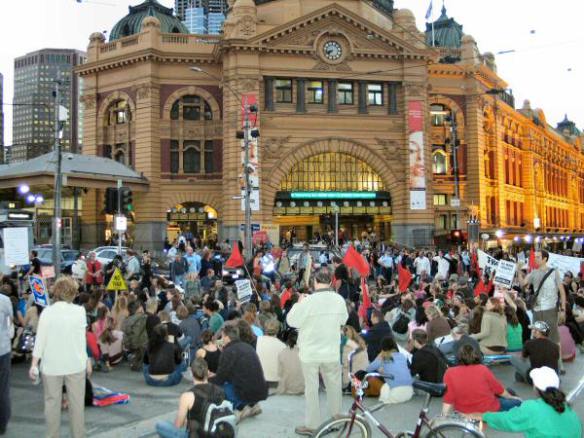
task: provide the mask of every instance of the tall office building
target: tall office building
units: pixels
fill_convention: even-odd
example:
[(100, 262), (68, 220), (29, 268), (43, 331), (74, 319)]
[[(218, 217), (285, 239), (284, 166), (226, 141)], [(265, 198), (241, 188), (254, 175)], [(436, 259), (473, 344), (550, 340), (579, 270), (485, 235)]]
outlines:
[(2, 104), (3, 100), (3, 76), (0, 72), (0, 164), (5, 162), (4, 145), (4, 116), (3, 109), (4, 105)]
[(188, 28), (190, 33), (197, 34), (219, 34), (221, 33), (228, 7), (227, 0), (175, 0), (175, 11), (178, 16)]
[(86, 61), (86, 54), (81, 51), (70, 49), (43, 49), (15, 59), (14, 66), (13, 134), (11, 152), (11, 162), (24, 161), (46, 153), (52, 149), (54, 142), (55, 101), (53, 96), (56, 80), (61, 81), (60, 92), (60, 104), (67, 108), (69, 112), (69, 120), (65, 123), (61, 143), (64, 150), (75, 152), (79, 150), (79, 124), (81, 120), (79, 116), (79, 80), (72, 72), (73, 67)]

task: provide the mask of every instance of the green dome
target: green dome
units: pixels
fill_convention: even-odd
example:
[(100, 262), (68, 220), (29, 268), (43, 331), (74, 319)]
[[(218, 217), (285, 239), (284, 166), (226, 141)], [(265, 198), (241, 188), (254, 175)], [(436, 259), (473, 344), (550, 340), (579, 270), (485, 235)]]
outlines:
[(433, 32), (432, 29), (432, 23), (426, 23), (426, 43), (431, 46), (442, 47), (444, 48), (457, 49), (461, 47), (463, 32), (463, 26), (457, 23), (454, 19), (447, 16), (446, 8), (442, 7), (441, 16), (433, 24)]
[(123, 18), (115, 25), (110, 33), (109, 41), (113, 41), (128, 36), (140, 33), (143, 20), (149, 16), (156, 17), (160, 22), (161, 28), (161, 32), (166, 33), (179, 33), (188, 34), (189, 32), (185, 25), (173, 14), (173, 9), (164, 7), (155, 0), (147, 0), (136, 6), (130, 6), (128, 15)]

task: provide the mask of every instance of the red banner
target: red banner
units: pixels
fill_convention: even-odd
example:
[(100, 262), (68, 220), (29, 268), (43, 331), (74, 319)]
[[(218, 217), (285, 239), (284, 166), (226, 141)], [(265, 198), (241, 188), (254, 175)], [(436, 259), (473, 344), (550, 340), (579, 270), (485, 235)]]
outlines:
[[(248, 107), (252, 105), (257, 105), (257, 97), (255, 93), (246, 93), (242, 95), (241, 108), (241, 123), (243, 128), (245, 125), (245, 110), (246, 102)], [(256, 126), (258, 114), (257, 112), (250, 112), (249, 117), (250, 124), (250, 128)]]

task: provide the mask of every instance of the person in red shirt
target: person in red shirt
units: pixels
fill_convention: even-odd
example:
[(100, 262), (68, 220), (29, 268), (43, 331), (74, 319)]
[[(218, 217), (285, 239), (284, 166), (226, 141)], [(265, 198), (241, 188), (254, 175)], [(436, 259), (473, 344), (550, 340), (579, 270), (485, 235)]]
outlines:
[(100, 286), (103, 282), (102, 264), (96, 259), (96, 254), (93, 252), (89, 252), (86, 263), (87, 269), (85, 280), (87, 290), (89, 290), (92, 285)]
[(511, 395), (486, 366), (482, 365), (480, 356), (471, 345), (465, 345), (460, 348), (457, 357), (459, 366), (449, 368), (444, 375), (444, 382), (447, 387), (443, 400), (442, 415), (448, 415), (453, 409), (457, 412), (463, 414), (471, 414), (489, 412), (507, 411), (521, 404), (521, 399)]
[(291, 299), (292, 296), (294, 292), (292, 286), (292, 282), (287, 280), (286, 284), (285, 289), (281, 295), (280, 298), (280, 305), (281, 309), (284, 309), (286, 302)]

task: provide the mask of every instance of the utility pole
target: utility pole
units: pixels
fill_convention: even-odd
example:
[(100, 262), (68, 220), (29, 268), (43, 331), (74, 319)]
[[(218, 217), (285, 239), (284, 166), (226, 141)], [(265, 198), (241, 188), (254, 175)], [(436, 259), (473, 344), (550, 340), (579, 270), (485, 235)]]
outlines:
[(62, 220), (61, 216), (62, 174), (62, 159), (60, 138), (60, 82), (55, 79), (55, 88), (54, 92), (55, 100), (55, 143), (54, 148), (56, 159), (54, 200), (53, 229), (53, 244), (52, 259), (55, 272), (55, 278), (60, 277), (61, 234)]
[(247, 252), (247, 259), (252, 260), (253, 256), (251, 221), (251, 194), (252, 190), (250, 178), (249, 159), (250, 155), (249, 151), (250, 145), (250, 109), (248, 103), (248, 96), (243, 96), (244, 116), (244, 166), (245, 188), (244, 211), (245, 209), (245, 226), (244, 235), (245, 245)]
[(454, 184), (454, 194), (456, 213), (455, 229), (458, 230), (461, 222), (460, 213), (460, 205), (461, 201), (460, 196), (459, 177), (459, 173), (457, 157), (458, 146), (457, 135), (457, 131), (456, 112), (452, 110), (451, 116), (452, 152), (453, 162)]
[[(117, 181), (117, 214), (120, 218), (122, 215), (122, 186), (123, 182), (120, 178)], [(122, 231), (118, 229), (117, 231), (118, 233), (118, 253), (121, 257), (122, 253)], [(114, 220), (114, 223), (116, 223), (116, 220)]]

